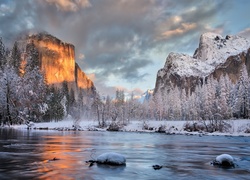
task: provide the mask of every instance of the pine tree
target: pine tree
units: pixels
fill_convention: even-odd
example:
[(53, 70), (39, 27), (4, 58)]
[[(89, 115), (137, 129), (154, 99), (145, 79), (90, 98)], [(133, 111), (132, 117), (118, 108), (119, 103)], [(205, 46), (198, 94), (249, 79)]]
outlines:
[(40, 64), (39, 58), (39, 54), (38, 50), (35, 45), (33, 41), (31, 43), (27, 44), (26, 50), (27, 54), (27, 61), (25, 71), (31, 71), (38, 67), (39, 67), (39, 62)]
[(2, 108), (2, 122), (5, 124), (11, 124), (16, 123), (18, 114), (18, 106), (17, 108), (18, 103), (18, 99), (19, 99), (17, 91), (18, 87), (20, 87), (20, 83), (19, 85), (20, 80), (18, 76), (13, 69), (8, 67), (9, 66), (5, 66), (1, 74), (0, 83), (1, 102)]
[(5, 46), (3, 42), (2, 43), (2, 39), (0, 36), (0, 67), (2, 70), (7, 63), (6, 54)]
[(220, 91), (219, 100), (218, 99), (219, 103), (219, 108), (220, 106), (219, 110), (221, 111), (217, 113), (219, 113), (225, 118), (223, 119), (227, 119), (231, 117), (230, 115), (231, 115), (230, 107), (228, 103), (229, 99), (229, 92), (230, 92), (226, 83), (226, 79), (223, 75), (220, 79), (220, 89), (219, 87)]
[(17, 42), (15, 42), (11, 52), (11, 61), (10, 63), (11, 65), (14, 69), (18, 75), (20, 75), (21, 61), (21, 51), (19, 50)]
[(97, 94), (93, 102), (92, 106), (93, 112), (94, 110), (94, 115), (96, 118), (98, 122), (99, 127), (102, 127), (101, 117), (102, 107), (103, 109), (103, 104), (101, 100), (101, 98), (99, 94)]
[(48, 89), (47, 96), (47, 100), (48, 108), (44, 117), (45, 119), (49, 121), (51, 120), (55, 120), (57, 121), (63, 119), (64, 115), (64, 109), (62, 104), (61, 103), (61, 102), (63, 98), (63, 94), (57, 89), (53, 86), (49, 88)]

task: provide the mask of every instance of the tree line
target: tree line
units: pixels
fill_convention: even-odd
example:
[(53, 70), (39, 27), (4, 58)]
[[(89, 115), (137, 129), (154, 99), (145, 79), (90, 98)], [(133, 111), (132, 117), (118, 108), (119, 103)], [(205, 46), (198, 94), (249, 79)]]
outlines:
[(218, 80), (212, 76), (208, 77), (204, 77), (203, 82), (197, 85), (194, 92), (187, 91), (186, 89), (180, 89), (177, 85), (168, 91), (160, 91), (150, 98), (142, 103), (135, 99), (133, 95), (125, 100), (123, 91), (117, 90), (115, 99), (113, 100), (108, 96), (101, 101), (99, 96), (95, 101), (96, 112), (97, 112), (96, 118), (101, 126), (105, 126), (105, 122), (111, 121), (111, 123), (123, 125), (127, 124), (131, 120), (198, 120), (202, 121), (211, 120), (209, 121), (223, 120), (235, 118), (250, 118), (250, 81), (245, 63), (243, 65), (240, 74), (240, 76), (237, 82), (232, 82), (227, 74), (221, 76)]
[(227, 74), (223, 75), (218, 79), (212, 77), (212, 76), (204, 78), (204, 83), (197, 85), (193, 93), (189, 92), (187, 93), (184, 89), (180, 89), (176, 87), (169, 92), (165, 92), (157, 93), (154, 98), (157, 103), (155, 113), (156, 111), (156, 118), (160, 120), (166, 119), (193, 120), (211, 120), (220, 119), (243, 118), (250, 118), (250, 84), (249, 77), (247, 71), (246, 65), (244, 63), (241, 70), (240, 76), (237, 82), (232, 82)]

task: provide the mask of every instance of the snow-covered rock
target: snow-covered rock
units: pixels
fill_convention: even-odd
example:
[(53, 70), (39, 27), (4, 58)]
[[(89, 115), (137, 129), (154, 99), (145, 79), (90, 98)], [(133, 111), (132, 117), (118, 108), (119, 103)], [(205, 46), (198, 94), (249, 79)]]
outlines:
[[(167, 58), (164, 67), (158, 71), (155, 89), (154, 93), (157, 94), (159, 90), (168, 90), (172, 87), (176, 86), (183, 88), (188, 88), (195, 87), (199, 83), (205, 78), (213, 74), (215, 76), (219, 76), (222, 74), (226, 73), (228, 74), (238, 72), (242, 65), (249, 58), (247, 58), (250, 53), (250, 41), (246, 39), (239, 36), (231, 36), (222, 37), (221, 35), (213, 33), (205, 33), (201, 35), (200, 40), (199, 46), (196, 50), (193, 56), (185, 54), (177, 53), (170, 53)], [(232, 66), (237, 70), (232, 71)]]
[(217, 156), (214, 162), (213, 163), (214, 165), (218, 165), (222, 167), (234, 167), (234, 159), (231, 155), (227, 154), (222, 154), (218, 156)]
[(186, 54), (170, 53), (166, 61), (164, 68), (169, 68), (167, 67), (172, 66), (171, 71), (181, 76), (185, 75), (186, 76), (206, 76), (213, 72), (218, 65), (224, 63), (227, 59), (227, 58), (231, 56), (236, 55), (247, 50), (250, 46), (250, 42), (246, 39), (238, 36), (227, 36), (224, 39), (221, 35), (213, 33), (205, 33), (201, 35), (199, 47), (196, 51), (193, 57)]
[(125, 156), (122, 155), (118, 153), (112, 152), (108, 152), (110, 153), (106, 153), (99, 155), (101, 156), (98, 156), (96, 161), (98, 162), (96, 163), (103, 164), (118, 165), (124, 165), (126, 164), (126, 160)]

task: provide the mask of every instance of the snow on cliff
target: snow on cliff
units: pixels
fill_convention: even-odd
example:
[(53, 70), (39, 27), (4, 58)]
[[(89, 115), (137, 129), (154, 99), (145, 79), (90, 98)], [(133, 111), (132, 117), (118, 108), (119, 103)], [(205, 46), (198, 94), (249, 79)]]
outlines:
[(162, 77), (166, 74), (166, 70), (169, 70), (173, 74), (177, 74), (181, 76), (188, 76), (186, 77), (195, 76), (206, 76), (213, 72), (218, 65), (225, 63), (228, 57), (237, 55), (243, 52), (246, 52), (250, 46), (250, 42), (246, 39), (239, 36), (230, 36), (228, 35), (224, 38), (220, 35), (213, 33), (204, 33), (200, 38), (200, 42), (199, 47), (196, 51), (193, 57), (185, 54), (174, 53), (170, 53), (166, 61), (164, 68), (158, 72), (158, 76)]

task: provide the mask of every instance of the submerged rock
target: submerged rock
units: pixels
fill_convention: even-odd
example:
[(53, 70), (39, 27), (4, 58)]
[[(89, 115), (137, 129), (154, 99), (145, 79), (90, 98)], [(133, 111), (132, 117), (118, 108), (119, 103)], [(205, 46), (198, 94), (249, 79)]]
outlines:
[(162, 168), (164, 166), (158, 165), (153, 165), (152, 168), (153, 166), (154, 170), (158, 170)]
[(122, 155), (117, 153), (111, 152), (107, 153), (105, 153), (100, 155), (99, 157), (98, 155), (96, 162), (100, 164), (118, 165), (125, 165), (126, 163), (126, 158)]
[(231, 167), (235, 167), (234, 160), (234, 159), (231, 155), (227, 154), (222, 154), (218, 156), (217, 156), (215, 160), (214, 160), (212, 164), (215, 165), (222, 167), (227, 167), (225, 168)]

